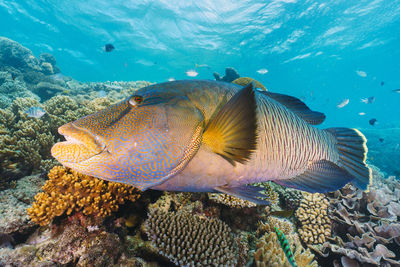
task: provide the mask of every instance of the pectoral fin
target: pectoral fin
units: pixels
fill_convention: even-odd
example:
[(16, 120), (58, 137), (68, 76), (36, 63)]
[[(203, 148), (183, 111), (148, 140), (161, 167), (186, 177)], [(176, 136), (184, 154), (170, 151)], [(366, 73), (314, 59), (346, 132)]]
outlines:
[(207, 126), (203, 134), (203, 143), (212, 149), (212, 151), (222, 156), (234, 165), (235, 160), (237, 162), (243, 163), (249, 159), (252, 153), (256, 149), (257, 135), (257, 127), (256, 108), (257, 108), (253, 84), (251, 83), (239, 91), (216, 113)]

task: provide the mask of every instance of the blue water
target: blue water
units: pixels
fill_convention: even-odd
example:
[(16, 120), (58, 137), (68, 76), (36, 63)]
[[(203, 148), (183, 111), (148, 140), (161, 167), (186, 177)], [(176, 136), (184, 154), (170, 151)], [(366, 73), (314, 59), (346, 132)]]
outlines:
[[(332, 125), (370, 128), (400, 127), (400, 95), (390, 91), (400, 87), (400, 0), (307, 1), (285, 0), (263, 1), (226, 1), (222, 0), (204, 1), (112, 1), (94, 0), (90, 1), (20, 0), (15, 1), (0, 0), (0, 35), (10, 38), (31, 49), (37, 57), (40, 53), (48, 52), (54, 55), (63, 73), (81, 81), (134, 80), (165, 81), (169, 78), (186, 79), (186, 71), (194, 68), (195, 64), (208, 64), (212, 69), (196, 69), (200, 73), (196, 78), (213, 79), (212, 72), (216, 71), (223, 75), (225, 67), (231, 66), (237, 69), (242, 76), (250, 76), (262, 82), (271, 91), (289, 94), (303, 99), (312, 108), (328, 115), (323, 127)], [(103, 52), (103, 45), (110, 42), (116, 47), (112, 53)], [(377, 100), (372, 104), (361, 103), (360, 98), (375, 96)], [(335, 106), (345, 97), (351, 101), (341, 110)], [(379, 124), (371, 127), (367, 121), (375, 117)], [(268, 69), (268, 73), (261, 75), (255, 71), (264, 68)], [(359, 76), (356, 71), (366, 72), (366, 77)], [(359, 116), (358, 112), (365, 112), (366, 116)]]

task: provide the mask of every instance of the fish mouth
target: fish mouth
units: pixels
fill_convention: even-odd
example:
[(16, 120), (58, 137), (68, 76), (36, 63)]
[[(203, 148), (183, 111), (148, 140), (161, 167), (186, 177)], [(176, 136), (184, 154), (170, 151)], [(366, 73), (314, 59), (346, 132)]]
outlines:
[(104, 141), (100, 136), (93, 133), (87, 129), (76, 125), (72, 122), (64, 125), (59, 128), (58, 132), (65, 137), (66, 141), (56, 143), (52, 148), (51, 151), (52, 156), (62, 163), (79, 163), (89, 159), (90, 158), (100, 154), (108, 150)]

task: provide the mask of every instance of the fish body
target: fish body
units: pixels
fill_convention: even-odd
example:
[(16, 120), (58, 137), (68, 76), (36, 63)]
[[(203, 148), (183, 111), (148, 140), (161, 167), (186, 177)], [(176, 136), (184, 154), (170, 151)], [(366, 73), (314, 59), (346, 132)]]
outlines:
[(189, 77), (196, 77), (198, 74), (198, 72), (194, 70), (188, 70), (187, 72), (186, 70), (186, 75)]
[[(317, 129), (310, 124), (320, 124), (326, 118), (322, 113), (311, 111), (304, 103), (293, 97), (254, 89), (253, 83), (244, 87), (230, 83), (202, 80), (176, 81), (153, 85), (140, 89), (131, 97), (102, 111), (92, 114), (60, 127), (58, 132), (66, 137), (67, 141), (58, 143), (52, 147), (52, 155), (64, 165), (82, 173), (107, 180), (130, 184), (142, 190), (151, 189), (174, 191), (207, 192), (223, 192), (262, 204), (267, 204), (257, 199), (261, 196), (259, 188), (246, 185), (259, 182), (273, 181), (282, 185), (312, 192), (334, 191), (350, 182), (363, 189), (367, 189), (370, 177), (370, 170), (365, 164), (366, 153), (365, 138), (356, 130), (344, 128)], [(345, 154), (349, 152), (357, 155)]]
[(257, 70), (257, 74), (258, 73), (262, 75), (266, 74), (267, 72), (268, 74), (268, 70), (264, 68)]
[(113, 44), (108, 43), (108, 45), (107, 43), (104, 47), (104, 51), (107, 52), (112, 52), (115, 48)]
[(400, 93), (400, 89), (396, 89), (392, 90), (392, 92), (399, 93)]
[(375, 118), (373, 118), (369, 120), (369, 124), (373, 126), (377, 123), (377, 119)]
[(338, 108), (342, 108), (349, 104), (349, 99), (344, 99), (339, 103), (337, 105)]
[(366, 72), (361, 70), (357, 70), (356, 72), (358, 76), (365, 78), (367, 75), (367, 73)]
[(372, 97), (364, 98), (361, 99), (361, 102), (366, 104), (370, 104), (374, 103), (376, 98), (373, 96)]
[(296, 267), (299, 265), (297, 265), (290, 247), (290, 245), (287, 239), (284, 234), (278, 227), (274, 227), (274, 229), (281, 247), (282, 247), (283, 251), (292, 267)]
[(39, 107), (32, 107), (28, 109), (24, 112), (29, 116), (27, 117), (40, 118), (45, 114), (46, 114), (46, 112), (43, 108)]

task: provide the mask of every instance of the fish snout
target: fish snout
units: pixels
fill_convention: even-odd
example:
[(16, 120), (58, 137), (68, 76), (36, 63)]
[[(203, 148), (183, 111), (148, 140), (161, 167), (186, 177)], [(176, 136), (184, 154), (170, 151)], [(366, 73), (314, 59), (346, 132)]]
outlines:
[(77, 163), (88, 159), (103, 152), (106, 148), (105, 142), (103, 141), (101, 137), (91, 132), (87, 129), (77, 126), (72, 122), (59, 127), (58, 132), (65, 137), (66, 141), (57, 143), (52, 147), (51, 152), (52, 156), (62, 163), (65, 162)]

